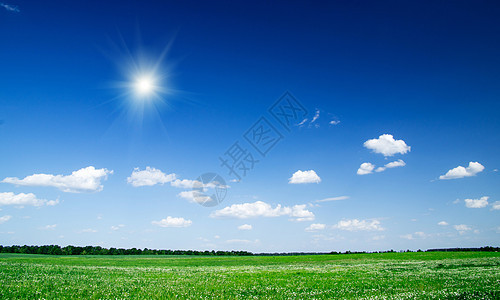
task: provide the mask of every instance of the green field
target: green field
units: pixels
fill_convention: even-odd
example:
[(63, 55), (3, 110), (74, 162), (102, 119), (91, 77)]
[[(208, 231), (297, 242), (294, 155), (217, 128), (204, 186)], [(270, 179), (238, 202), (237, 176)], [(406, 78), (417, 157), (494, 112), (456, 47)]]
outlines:
[(417, 253), (351, 254), (335, 255), (223, 257), (205, 256), (59, 256), (12, 254), (0, 254), (0, 299), (71, 299), (149, 299), (153, 298), (168, 299), (172, 298), (187, 299), (250, 299), (405, 299), (500, 299), (500, 252), (424, 252)]

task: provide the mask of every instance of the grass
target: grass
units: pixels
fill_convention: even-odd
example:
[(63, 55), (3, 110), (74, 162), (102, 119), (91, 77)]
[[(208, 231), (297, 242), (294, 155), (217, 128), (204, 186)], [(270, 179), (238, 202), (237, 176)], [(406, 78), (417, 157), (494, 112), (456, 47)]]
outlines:
[(286, 256), (256, 257), (166, 256), (58, 256), (7, 254), (0, 254), (0, 299), (79, 299), (149, 299), (153, 298), (168, 299), (269, 299), (492, 299), (500, 299), (500, 252), (428, 252), (424, 253), (395, 253), (373, 254)]

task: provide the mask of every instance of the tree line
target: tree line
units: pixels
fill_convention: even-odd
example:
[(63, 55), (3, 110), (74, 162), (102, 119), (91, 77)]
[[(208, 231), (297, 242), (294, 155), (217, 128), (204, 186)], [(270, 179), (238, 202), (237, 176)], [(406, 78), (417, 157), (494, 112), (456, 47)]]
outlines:
[[(145, 249), (131, 248), (127, 249), (121, 248), (104, 248), (100, 246), (68, 246), (62, 247), (58, 245), (47, 245), (39, 246), (33, 245), (29, 246), (27, 245), (19, 246), (21, 245), (4, 246), (0, 245), (0, 253), (40, 254), (55, 255), (193, 255), (216, 256), (279, 256), (302, 255), (347, 254), (382, 253), (408, 252), (425, 252), (419, 249), (418, 251), (405, 250), (397, 251), (391, 250), (385, 251), (365, 252), (352, 251), (338, 252), (334, 251), (330, 252), (298, 252), (276, 253), (254, 253), (246, 251), (218, 251), (176, 250), (163, 250), (143, 248)], [(478, 248), (457, 248), (429, 249), (425, 251), (426, 252), (442, 251), (446, 252), (465, 251), (496, 252), (500, 252), (500, 247), (487, 246)]]
[(132, 248), (128, 249), (120, 248), (105, 248), (98, 246), (86, 246), (82, 247), (78, 246), (68, 246), (62, 247), (58, 245), (30, 246), (26, 245), (22, 246), (18, 245), (8, 246), (0, 246), (0, 253), (10, 253), (33, 254), (64, 255), (195, 255), (218, 256), (245, 256), (254, 255), (250, 252), (244, 251), (214, 251), (178, 250), (162, 250), (143, 248), (145, 249)]

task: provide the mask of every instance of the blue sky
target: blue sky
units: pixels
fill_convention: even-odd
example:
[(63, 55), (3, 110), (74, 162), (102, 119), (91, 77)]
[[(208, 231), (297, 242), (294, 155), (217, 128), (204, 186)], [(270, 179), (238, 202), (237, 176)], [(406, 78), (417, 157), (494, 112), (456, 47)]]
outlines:
[[(0, 210), (0, 238), (3, 244), (50, 244), (173, 249), (275, 251), (324, 251), (408, 249), (500, 245), (499, 137), (500, 24), (497, 19), (500, 6), (492, 1), (452, 3), (384, 1), (376, 2), (314, 4), (295, 1), (220, 2), (110, 1), (1, 1), (0, 6)], [(238, 179), (220, 161), (230, 159), (228, 152), (248, 166), (252, 158), (257, 163)], [(216, 206), (200, 205), (215, 189), (227, 191)], [(216, 172), (225, 182), (199, 183), (199, 175)], [(271, 107), (285, 111), (290, 126), (286, 127), (271, 112)], [(289, 103), (303, 106), (294, 115)]]

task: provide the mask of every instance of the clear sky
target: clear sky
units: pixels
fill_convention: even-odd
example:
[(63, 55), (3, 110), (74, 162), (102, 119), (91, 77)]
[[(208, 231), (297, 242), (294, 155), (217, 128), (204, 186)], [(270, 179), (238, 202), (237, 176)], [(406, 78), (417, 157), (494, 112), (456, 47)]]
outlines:
[[(500, 246), (500, 156), (500, 55), (500, 5), (495, 1), (331, 1), (322, 4), (293, 1), (36, 1), (0, 0), (0, 240), (2, 245), (21, 244), (98, 245), (109, 247), (215, 250), (246, 250), (258, 252), (372, 250)], [(218, 173), (220, 178), (210, 183), (201, 174)], [(217, 194), (207, 205), (200, 205), (213, 192)]]

